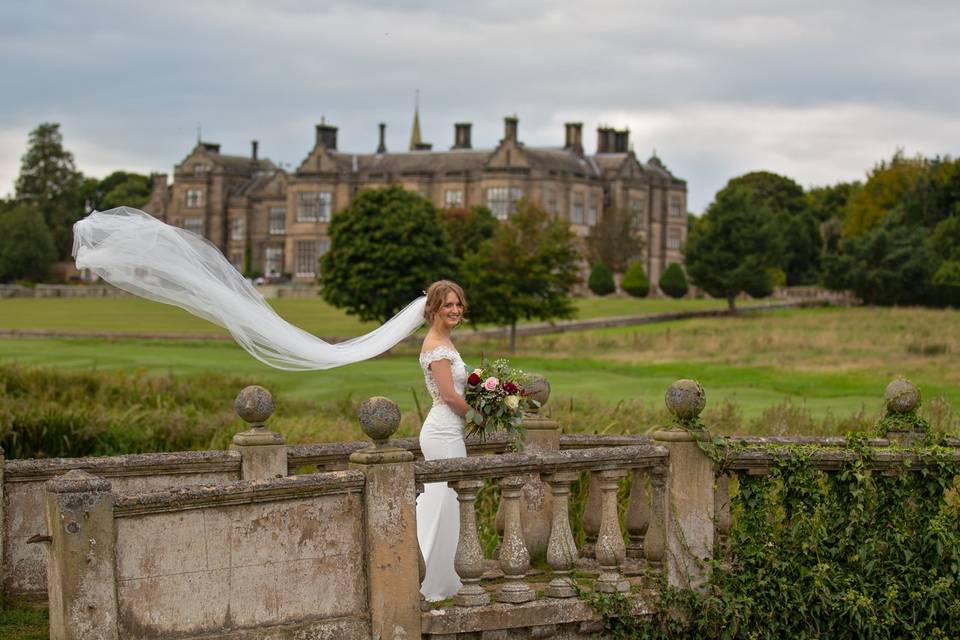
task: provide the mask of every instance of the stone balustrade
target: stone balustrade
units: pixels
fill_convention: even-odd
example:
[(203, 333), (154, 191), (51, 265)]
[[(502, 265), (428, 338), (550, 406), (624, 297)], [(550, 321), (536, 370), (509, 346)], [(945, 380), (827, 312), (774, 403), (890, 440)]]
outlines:
[[(370, 442), (289, 446), (267, 427), (273, 400), (265, 389), (250, 386), (238, 396), (236, 410), (250, 427), (235, 436), (230, 451), (44, 461), (4, 461), (0, 455), (2, 577), (9, 593), (48, 592), (52, 638), (209, 638), (274, 637), (475, 638), (584, 638), (599, 630), (596, 614), (579, 596), (584, 590), (626, 594), (635, 615), (651, 615), (660, 585), (700, 588), (708, 579), (703, 560), (722, 552), (734, 522), (730, 504), (737, 476), (769, 473), (779, 460), (802, 453), (815, 467), (831, 474), (854, 456), (841, 438), (781, 437), (711, 437), (699, 419), (707, 398), (701, 385), (685, 379), (670, 386), (665, 399), (675, 421), (647, 436), (560, 436), (556, 423), (538, 414), (526, 416), (530, 438), (523, 453), (507, 453), (505, 439), (469, 443), (467, 458), (423, 461), (414, 439), (390, 440), (401, 420), (398, 407), (386, 398), (371, 398), (360, 407), (359, 421)], [(460, 503), (459, 535), (454, 568), (463, 584), (449, 605), (431, 607), (418, 595), (424, 569), (416, 538), (415, 503), (417, 488), (427, 483), (448, 483)], [(925, 433), (895, 429), (861, 443), (872, 450), (867, 467), (886, 474), (925, 471), (936, 459), (921, 446)], [(888, 424), (910, 426), (920, 395), (908, 382), (896, 381), (887, 390)], [(487, 558), (481, 532), (475, 506), (482, 491), (499, 490), (495, 557)], [(960, 440), (941, 440), (954, 460), (960, 461)], [(587, 482), (585, 503), (573, 505), (572, 487), (582, 496)], [(312, 464), (317, 473), (296, 473)]]

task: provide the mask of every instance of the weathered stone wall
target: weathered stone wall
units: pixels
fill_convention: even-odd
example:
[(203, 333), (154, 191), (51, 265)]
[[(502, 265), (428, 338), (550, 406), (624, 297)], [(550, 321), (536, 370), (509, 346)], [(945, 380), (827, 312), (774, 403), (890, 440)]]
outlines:
[(0, 569), (3, 595), (46, 597), (46, 555), (42, 545), (27, 542), (34, 536), (48, 534), (44, 520), (44, 483), (71, 470), (80, 469), (111, 481), (116, 492), (140, 491), (235, 481), (240, 477), (240, 455), (233, 452), (212, 451), (163, 454), (144, 454), (110, 457), (71, 459), (17, 460), (6, 461), (2, 486), (2, 563)]
[(258, 630), (254, 637), (367, 637), (367, 600), (362, 537), (362, 473), (347, 471), (255, 482), (242, 482), (153, 493), (120, 495), (116, 502), (116, 572), (120, 638), (178, 638), (214, 634), (219, 638)]

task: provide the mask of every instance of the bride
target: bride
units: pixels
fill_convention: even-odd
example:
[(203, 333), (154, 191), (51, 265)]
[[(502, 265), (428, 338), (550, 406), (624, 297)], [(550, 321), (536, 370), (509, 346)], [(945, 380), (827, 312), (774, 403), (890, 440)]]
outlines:
[[(464, 293), (459, 285), (442, 279), (432, 284), (427, 292), (424, 316), (430, 328), (424, 340), (419, 359), (433, 404), (423, 424), (419, 438), (421, 450), (426, 460), (466, 457), (464, 438), (464, 415), (470, 409), (463, 396), (468, 371), (451, 339), (453, 329), (460, 324), (467, 310)], [(456, 493), (444, 483), (427, 483), (417, 501), (417, 535), (427, 570), (420, 590), (427, 600), (434, 601), (454, 596), (461, 584), (454, 568), (454, 559), (459, 533), (459, 508)]]

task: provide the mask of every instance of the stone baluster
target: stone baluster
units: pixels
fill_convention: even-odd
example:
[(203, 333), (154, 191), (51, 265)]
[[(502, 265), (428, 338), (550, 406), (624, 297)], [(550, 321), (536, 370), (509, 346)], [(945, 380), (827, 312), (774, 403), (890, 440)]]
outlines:
[(385, 397), (373, 397), (363, 402), (357, 411), (360, 425), (365, 434), (373, 440), (373, 446), (353, 452), (349, 459), (351, 468), (361, 470), (365, 476), (363, 509), (364, 533), (362, 542), (365, 552), (368, 602), (371, 635), (375, 638), (419, 638), (421, 634), (417, 527), (416, 522), (416, 495), (413, 453), (391, 445), (387, 442), (399, 426), (401, 415), (397, 405)]
[(597, 481), (601, 494), (601, 521), (596, 544), (595, 555), (600, 568), (600, 574), (594, 586), (596, 591), (608, 593), (629, 591), (630, 585), (621, 572), (620, 567), (626, 557), (626, 549), (620, 527), (617, 499), (617, 492), (620, 480), (626, 476), (627, 471), (622, 469), (593, 471), (591, 482)]
[(459, 537), (455, 556), (454, 567), (462, 582), (462, 586), (454, 597), (454, 604), (460, 606), (479, 606), (489, 604), (490, 596), (480, 584), (484, 568), (483, 563), (484, 558), (478, 535), (475, 510), (475, 503), (478, 491), (483, 487), (483, 480), (461, 480), (449, 484), (457, 493), (459, 505)]
[(730, 509), (730, 503), (729, 486), (730, 476), (727, 474), (719, 474), (716, 479), (714, 491), (715, 528), (716, 534), (716, 539), (715, 543), (716, 549), (715, 553), (725, 546), (730, 531), (732, 526), (732, 517)]
[(573, 597), (577, 593), (570, 576), (577, 558), (577, 551), (569, 520), (569, 504), (570, 484), (579, 477), (577, 472), (557, 472), (543, 477), (544, 481), (550, 485), (553, 510), (551, 528), (547, 551), (547, 560), (555, 575), (554, 579), (545, 587), (545, 594), (550, 597), (559, 598)]
[(520, 502), (525, 479), (521, 476), (509, 476), (499, 480), (504, 517), (504, 531), (499, 552), (500, 567), (504, 574), (505, 580), (496, 597), (499, 602), (520, 603), (532, 600), (536, 597), (533, 589), (523, 581), (529, 568), (529, 554), (524, 542), (520, 514)]
[(646, 469), (633, 469), (631, 477), (631, 491), (625, 518), (625, 525), (629, 535), (630, 543), (627, 547), (627, 556), (636, 559), (644, 557), (644, 539), (647, 534), (650, 522), (650, 501), (647, 486), (648, 473)]
[(596, 544), (601, 524), (601, 494), (598, 483), (591, 474), (587, 489), (587, 495), (582, 514), (581, 522), (585, 537), (585, 543), (580, 551), (584, 557), (594, 557)]
[(284, 477), (288, 474), (287, 459), (287, 450), (282, 436), (267, 429), (264, 424), (274, 411), (274, 402), (269, 390), (255, 384), (242, 389), (235, 401), (235, 411), (249, 425), (249, 429), (234, 436), (229, 449), (240, 452), (242, 459), (241, 480), (261, 480)]
[(644, 549), (645, 557), (650, 567), (658, 570), (662, 569), (665, 558), (666, 546), (666, 489), (667, 469), (661, 465), (651, 469), (650, 478), (651, 517), (644, 543)]

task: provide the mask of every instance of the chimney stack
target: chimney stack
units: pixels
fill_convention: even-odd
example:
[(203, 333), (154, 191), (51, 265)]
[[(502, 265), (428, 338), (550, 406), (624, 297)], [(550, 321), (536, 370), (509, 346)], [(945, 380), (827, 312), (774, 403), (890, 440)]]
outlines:
[(582, 122), (569, 122), (565, 124), (565, 142), (564, 149), (572, 151), (579, 155), (583, 155), (582, 136)]
[(251, 157), (253, 161), (258, 161), (258, 140), (251, 140)]
[(471, 138), (471, 123), (455, 123), (455, 137), (453, 149), (472, 149)]
[(377, 149), (377, 153), (381, 154), (386, 152), (385, 139), (385, 135), (386, 123), (379, 123), (379, 143)]
[(627, 153), (629, 150), (629, 128), (618, 131), (614, 131), (614, 149), (616, 153)]
[(504, 139), (516, 142), (518, 141), (518, 118), (515, 116), (509, 116), (504, 118)]
[(320, 124), (316, 124), (316, 142), (318, 146), (322, 146), (329, 150), (334, 151), (337, 149), (337, 127), (326, 124), (322, 119)]

